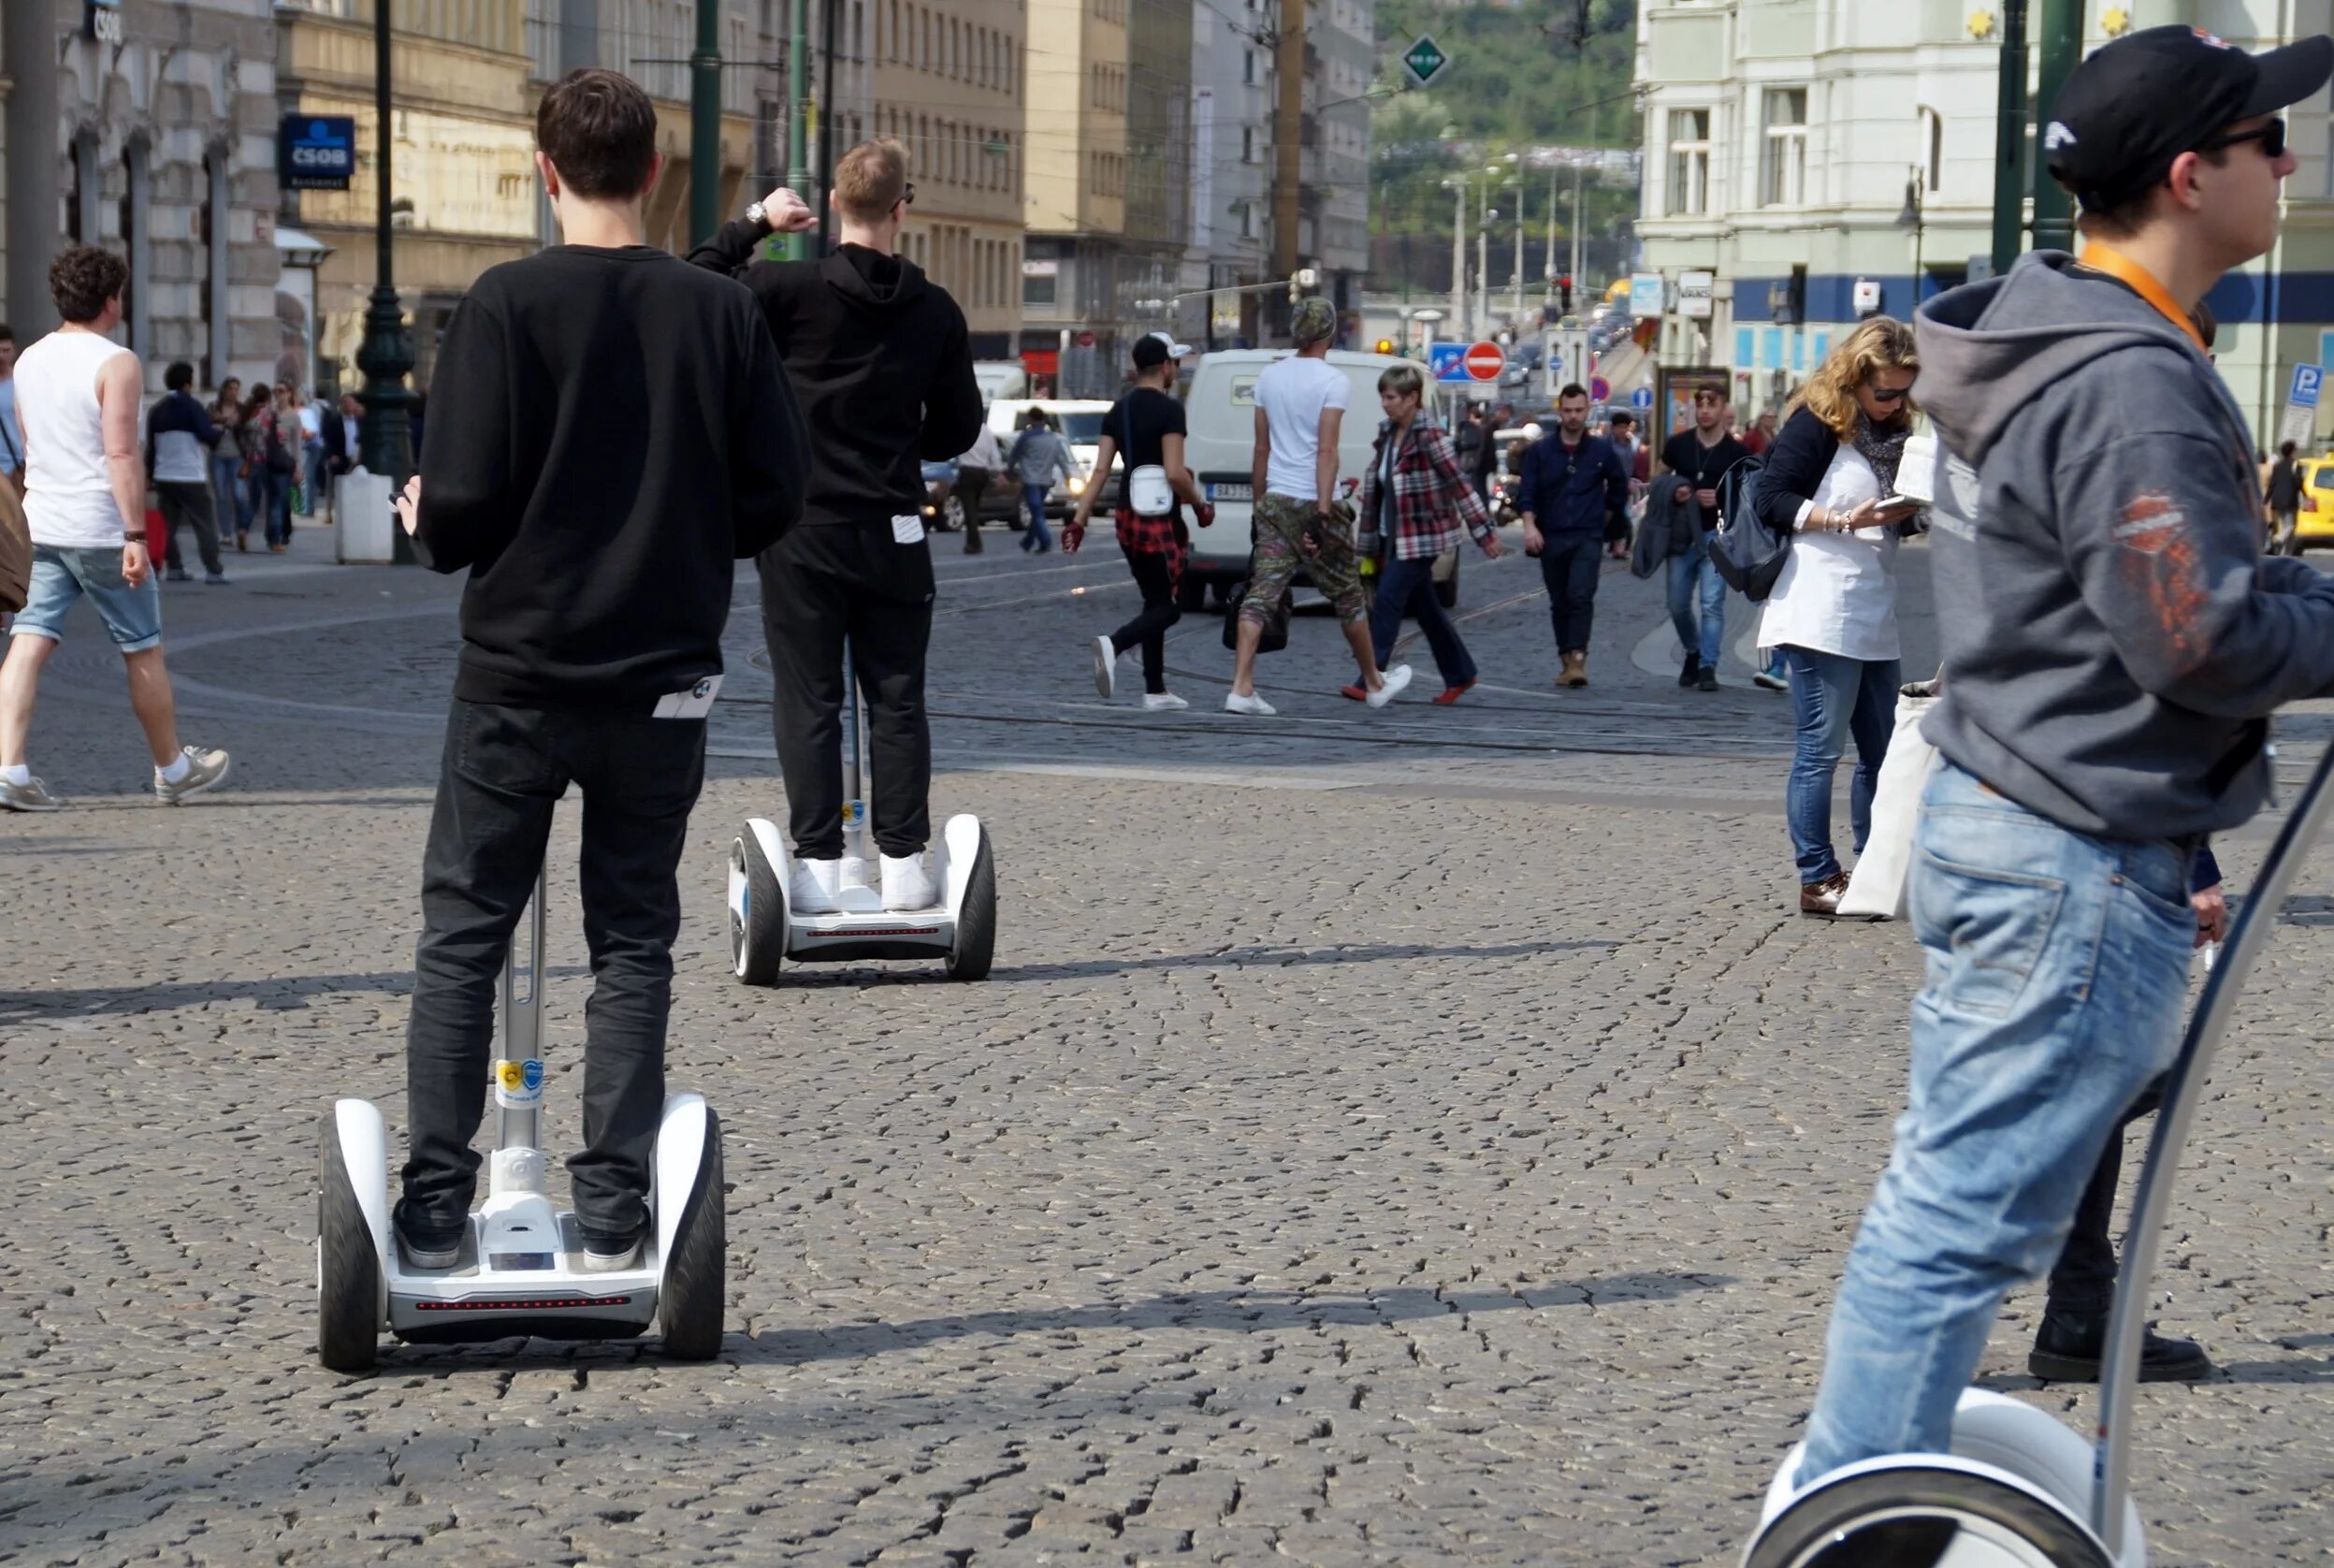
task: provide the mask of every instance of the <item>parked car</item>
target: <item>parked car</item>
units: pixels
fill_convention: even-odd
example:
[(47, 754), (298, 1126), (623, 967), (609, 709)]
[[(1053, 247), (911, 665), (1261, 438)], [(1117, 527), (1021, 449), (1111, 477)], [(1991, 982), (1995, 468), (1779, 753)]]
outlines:
[[(927, 527), (935, 531), (953, 531), (963, 528), (966, 499), (957, 492), (958, 465), (952, 461), (926, 461), (921, 466), (928, 495), (922, 512)], [(992, 472), (987, 489), (979, 500), (979, 517), (984, 521), (1004, 521), (1016, 530), (1024, 526), (1018, 485), (1010, 473), (1000, 470)]]

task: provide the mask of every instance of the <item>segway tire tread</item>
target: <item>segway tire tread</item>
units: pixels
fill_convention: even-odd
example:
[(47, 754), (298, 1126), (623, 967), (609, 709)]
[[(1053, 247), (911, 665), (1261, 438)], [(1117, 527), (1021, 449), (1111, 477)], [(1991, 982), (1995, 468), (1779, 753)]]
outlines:
[(328, 1111), (319, 1121), (319, 1278), (317, 1314), (319, 1361), (330, 1371), (356, 1373), (371, 1372), (378, 1364), (380, 1322), (381, 1262), (371, 1232), (351, 1183), (341, 1150), (336, 1115)]
[(2014, 1488), (1955, 1470), (1907, 1467), (1865, 1474), (1810, 1493), (1787, 1507), (1755, 1542), (1743, 1568), (1863, 1568), (1864, 1564), (1933, 1562), (1951, 1543), (1950, 1514), (1957, 1513), (1999, 1525), (2039, 1552), (2055, 1568), (2115, 1568), (2096, 1542), (2056, 1509)]
[(676, 1232), (673, 1254), (666, 1261), (658, 1309), (665, 1354), (677, 1360), (705, 1360), (716, 1357), (721, 1348), (726, 1300), (726, 1250), (725, 1191), (719, 1125), (716, 1114), (708, 1108), (704, 1154)]
[(993, 965), (996, 914), (996, 890), (989, 840), (984, 827), (947, 961), (946, 971), (950, 980), (976, 981), (987, 979)]
[(731, 912), (733, 970), (742, 983), (761, 988), (776, 984), (782, 965), (787, 918), (784, 889), (750, 829), (733, 841), (732, 855), (740, 862), (747, 889), (747, 912), (742, 922)]

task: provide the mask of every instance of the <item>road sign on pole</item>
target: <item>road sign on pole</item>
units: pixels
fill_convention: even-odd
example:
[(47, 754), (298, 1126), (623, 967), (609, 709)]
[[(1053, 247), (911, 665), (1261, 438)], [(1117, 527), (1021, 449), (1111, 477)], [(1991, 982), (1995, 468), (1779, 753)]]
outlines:
[(1497, 343), (1486, 340), (1476, 342), (1467, 349), (1462, 360), (1466, 375), (1478, 382), (1494, 382), (1500, 376), (1505, 365), (1505, 355)]
[(1631, 393), (1631, 406), (1641, 414), (1649, 413), (1653, 406), (1654, 395), (1650, 387), (1639, 386)]
[(1431, 36), (1421, 34), (1399, 57), (1405, 72), (1416, 88), (1425, 88), (1450, 67), (1451, 59)]
[(1471, 379), (1463, 364), (1468, 346), (1456, 342), (1437, 341), (1428, 344), (1428, 361), (1430, 372), (1435, 380), (1442, 383), (1465, 383)]
[(2287, 401), (2290, 406), (2314, 409), (2318, 405), (2324, 372), (2322, 367), (2314, 364), (2298, 364), (2294, 367), (2291, 385)]
[(2288, 398), (2280, 428), (2280, 445), (2289, 441), (2306, 451), (2315, 434), (2318, 408), (2324, 375), (2323, 367), (2315, 364), (2298, 364), (2294, 367)]

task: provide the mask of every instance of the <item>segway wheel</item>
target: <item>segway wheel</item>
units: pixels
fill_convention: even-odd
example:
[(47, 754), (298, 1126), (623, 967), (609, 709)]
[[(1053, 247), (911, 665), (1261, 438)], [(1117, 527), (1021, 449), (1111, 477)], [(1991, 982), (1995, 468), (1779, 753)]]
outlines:
[(951, 980), (975, 981), (986, 979), (992, 967), (995, 935), (996, 890), (989, 839), (984, 827), (957, 922), (953, 942), (947, 958), (946, 972)]
[(1743, 1568), (1864, 1568), (1950, 1562), (1971, 1568), (2115, 1568), (2095, 1538), (2058, 1509), (2015, 1488), (1956, 1470), (1908, 1467), (1872, 1472), (1809, 1492), (1778, 1515), (1751, 1546)]
[(730, 929), (734, 974), (746, 984), (765, 987), (776, 983), (782, 963), (786, 924), (785, 894), (776, 872), (750, 832), (733, 839), (730, 869)]
[(718, 1117), (708, 1109), (703, 1155), (676, 1231), (673, 1253), (666, 1260), (658, 1309), (666, 1355), (676, 1359), (705, 1360), (719, 1354), (726, 1298), (726, 1235), (723, 1167)]
[(327, 1111), (320, 1120), (318, 1231), (318, 1354), (321, 1364), (338, 1372), (366, 1372), (377, 1367), (382, 1282), (380, 1257), (341, 1155), (335, 1115)]

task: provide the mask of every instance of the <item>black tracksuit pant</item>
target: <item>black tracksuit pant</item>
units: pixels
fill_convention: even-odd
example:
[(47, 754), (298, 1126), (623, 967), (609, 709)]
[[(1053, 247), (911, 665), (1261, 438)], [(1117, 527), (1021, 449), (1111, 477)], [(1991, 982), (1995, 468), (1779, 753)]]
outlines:
[(2071, 1228), (2048, 1279), (2046, 1310), (2083, 1315), (2104, 1314), (2111, 1307), (2119, 1263), (2109, 1231), (2124, 1154), (2124, 1132), (2133, 1122), (2159, 1109), (2163, 1086), (2161, 1079), (2149, 1086), (2122, 1119), (2108, 1142), (2078, 1205)]
[(931, 745), (923, 694), (935, 587), (928, 539), (902, 543), (889, 515), (853, 524), (804, 521), (757, 559), (764, 628), (775, 683), (774, 732), (789, 802), (790, 835), (798, 858), (838, 859), (844, 851), (842, 718), (848, 692), (843, 666), (847, 641), (870, 716), (863, 757), (872, 773), (869, 806), (873, 836), (882, 854), (916, 854), (928, 845)]
[(1180, 620), (1181, 611), (1176, 602), (1177, 575), (1166, 556), (1129, 549), (1124, 554), (1141, 597), (1141, 610), (1112, 634), (1113, 649), (1121, 655), (1133, 646), (1140, 646), (1146, 693), (1164, 693), (1164, 633)]
[(583, 791), (579, 885), (594, 985), (587, 1006), (582, 1153), (569, 1160), (575, 1211), (585, 1230), (602, 1238), (631, 1235), (646, 1225), (651, 1154), (664, 1098), (664, 1050), (671, 995), (671, 950), (681, 918), (676, 875), (690, 811), (703, 786), (705, 723), (589, 710), (504, 706), (454, 701), (423, 871), (424, 931), (418, 945), (408, 1038), (410, 1152), (397, 1223), (418, 1241), (435, 1241), (460, 1228), (472, 1199), (480, 1156), (470, 1147), (485, 1108), (500, 977), (515, 931), (542, 870), (555, 805), (572, 781)]
[(192, 529), (200, 560), (209, 575), (222, 575), (223, 567), (214, 518), (213, 493), (209, 482), (156, 481), (152, 486), (167, 527), (166, 568), (172, 572), (184, 570), (179, 539), (181, 524)]

